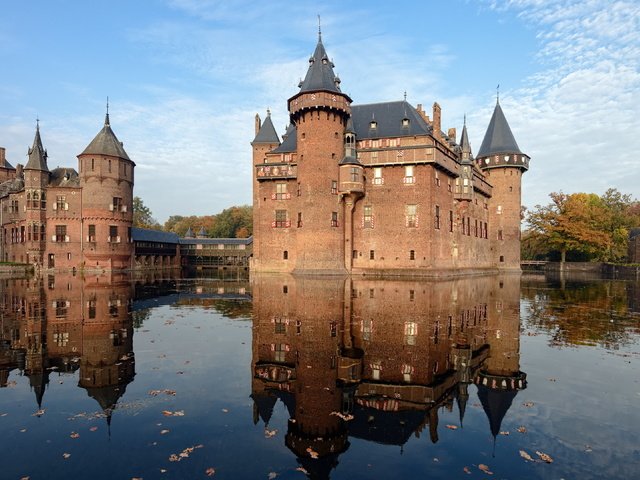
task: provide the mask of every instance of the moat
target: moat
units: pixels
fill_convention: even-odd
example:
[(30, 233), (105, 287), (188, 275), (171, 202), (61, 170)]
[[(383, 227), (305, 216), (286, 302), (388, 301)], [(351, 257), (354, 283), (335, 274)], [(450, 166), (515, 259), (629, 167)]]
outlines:
[(278, 275), (243, 278), (173, 278), (149, 275), (133, 279), (123, 275), (85, 277), (60, 275), (0, 281), (0, 433), (2, 440), (2, 478), (182, 479), (187, 478), (272, 479), (469, 478), (634, 478), (640, 468), (640, 413), (640, 283), (587, 277), (558, 277), (524, 274), (438, 280), (373, 280), (362, 278), (319, 278)]

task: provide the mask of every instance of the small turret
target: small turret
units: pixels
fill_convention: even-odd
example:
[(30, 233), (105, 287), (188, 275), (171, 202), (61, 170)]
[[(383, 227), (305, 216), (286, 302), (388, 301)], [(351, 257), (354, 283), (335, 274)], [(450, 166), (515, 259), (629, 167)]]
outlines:
[(364, 177), (363, 166), (357, 158), (356, 147), (356, 136), (351, 116), (347, 122), (347, 124), (344, 135), (344, 157), (339, 163), (340, 167), (339, 176), (339, 190), (341, 194), (350, 194), (354, 193), (359, 196), (364, 194)]
[(466, 200), (470, 201), (473, 197), (473, 163), (471, 149), (468, 138), (466, 123), (466, 115), (461, 136), (461, 148), (460, 175), (455, 181), (455, 191), (456, 199), (461, 200)]

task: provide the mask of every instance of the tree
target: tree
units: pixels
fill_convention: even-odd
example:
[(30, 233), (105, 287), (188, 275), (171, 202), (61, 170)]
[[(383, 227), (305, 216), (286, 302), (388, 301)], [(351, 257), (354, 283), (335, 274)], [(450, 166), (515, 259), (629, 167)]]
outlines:
[(224, 210), (216, 216), (216, 221), (214, 226), (209, 232), (210, 236), (217, 238), (245, 238), (251, 235), (253, 224), (252, 207), (245, 205), (243, 206), (235, 206)]
[(133, 227), (159, 229), (160, 227), (159, 223), (153, 218), (151, 210), (145, 206), (141, 198), (136, 195), (133, 200)]

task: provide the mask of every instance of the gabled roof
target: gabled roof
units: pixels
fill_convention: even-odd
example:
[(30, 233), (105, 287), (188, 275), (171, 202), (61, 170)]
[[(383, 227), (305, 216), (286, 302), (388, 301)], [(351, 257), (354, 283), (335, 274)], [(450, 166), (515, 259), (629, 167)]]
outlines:
[(79, 187), (80, 183), (78, 173), (72, 168), (64, 168), (58, 167), (52, 171), (49, 180), (49, 186), (56, 187)]
[(289, 153), (297, 151), (297, 133), (296, 127), (291, 123), (287, 128), (286, 132), (283, 136), (283, 143), (273, 150), (272, 149), (272, 153)]
[(172, 232), (166, 232), (157, 230), (147, 229), (136, 227), (132, 227), (131, 232), (133, 241), (150, 242), (156, 243), (179, 244), (179, 236)]
[(330, 61), (325, 50), (320, 33), (314, 54), (309, 58), (309, 68), (304, 80), (300, 84), (300, 92), (323, 91), (342, 93), (339, 87), (339, 80), (335, 75), (333, 69), (333, 62)]
[(513, 135), (499, 103), (497, 102), (483, 141), (476, 157), (483, 157), (496, 154), (511, 153), (522, 153), (519, 148)]
[(24, 170), (38, 170), (47, 172), (49, 171), (46, 160), (47, 160), (47, 153), (42, 144), (39, 128), (37, 124), (33, 145), (28, 151), (28, 160)]
[(82, 155), (88, 154), (113, 156), (128, 160), (130, 159), (123, 147), (123, 145), (117, 138), (110, 126), (109, 116), (108, 112), (105, 117), (105, 122), (102, 129), (85, 149), (81, 154)]
[(274, 143), (280, 144), (280, 141), (272, 122), (270, 112), (268, 112), (266, 118), (262, 124), (257, 134), (252, 143), (252, 144), (263, 143), (271, 144)]
[[(359, 105), (352, 105), (352, 113), (353, 127), (358, 140), (373, 138), (382, 138), (408, 136), (431, 134), (432, 130), (415, 108), (405, 101), (390, 102)], [(371, 128), (371, 122), (375, 122), (376, 128)]]

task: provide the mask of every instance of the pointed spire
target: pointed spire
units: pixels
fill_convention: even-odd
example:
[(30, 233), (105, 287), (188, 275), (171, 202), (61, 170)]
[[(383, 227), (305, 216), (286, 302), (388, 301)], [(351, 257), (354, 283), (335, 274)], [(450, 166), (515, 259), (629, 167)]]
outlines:
[(339, 85), (340, 83), (333, 70), (334, 64), (330, 61), (322, 42), (320, 26), (319, 31), (318, 42), (314, 53), (309, 60), (309, 68), (304, 80), (300, 83), (300, 92), (321, 91), (325, 91), (341, 93)]
[(106, 126), (110, 126), (109, 111), (109, 99), (107, 95), (106, 112), (105, 121), (104, 125)]
[(275, 129), (275, 128), (271, 119), (271, 111), (267, 109), (267, 115), (264, 121), (260, 127), (251, 145), (256, 144), (264, 143), (271, 144), (275, 144), (279, 145), (280, 141)]
[(466, 161), (471, 159), (471, 149), (468, 137), (467, 129), (466, 124), (466, 115), (465, 113), (464, 118), (463, 128), (461, 136), (460, 144), (462, 151), (462, 159)]
[(483, 141), (476, 157), (483, 157), (498, 154), (522, 153), (519, 148), (513, 135), (499, 103), (497, 102)]
[(108, 100), (104, 126), (96, 136), (80, 155), (92, 154), (97, 155), (105, 155), (130, 160), (125, 150), (124, 150), (122, 142), (120, 142), (111, 128), (108, 109)]
[(32, 147), (28, 151), (28, 160), (25, 169), (36, 170), (47, 172), (49, 172), (47, 164), (47, 152), (43, 147), (39, 127), (39, 117), (36, 120), (36, 131)]
[(318, 41), (320, 42), (322, 41), (321, 32), (321, 18), (319, 14), (318, 15)]

